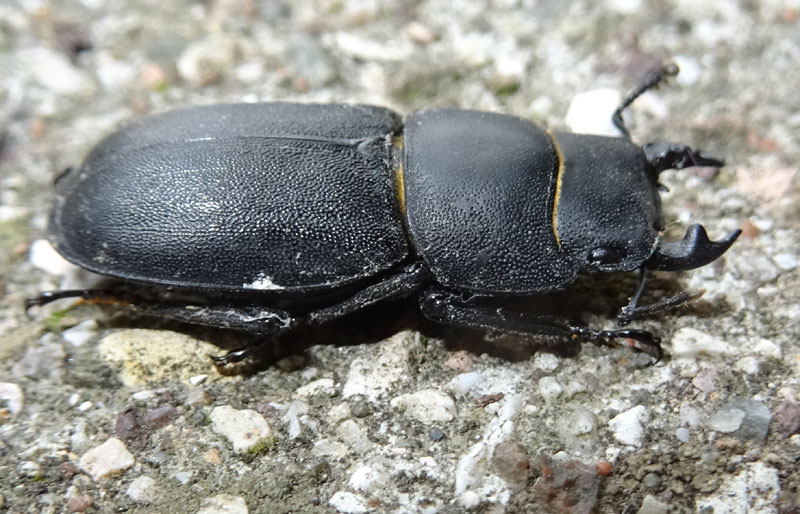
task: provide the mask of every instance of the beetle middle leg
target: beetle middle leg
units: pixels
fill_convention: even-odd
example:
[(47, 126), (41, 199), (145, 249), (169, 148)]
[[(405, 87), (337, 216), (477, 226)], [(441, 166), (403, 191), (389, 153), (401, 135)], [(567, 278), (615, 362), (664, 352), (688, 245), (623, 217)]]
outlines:
[[(430, 272), (423, 263), (414, 263), (407, 266), (395, 274), (389, 276), (380, 282), (366, 287), (341, 302), (314, 310), (293, 318), (291, 322), (291, 328), (301, 326), (320, 326), (380, 302), (405, 298), (415, 293), (427, 284), (430, 279)], [(250, 355), (265, 341), (261, 342), (232, 351), (223, 356), (212, 358), (218, 366), (238, 362)]]
[(457, 294), (437, 289), (432, 289), (423, 293), (420, 298), (420, 307), (423, 314), (429, 319), (442, 324), (464, 328), (485, 331), (498, 331), (524, 336), (554, 336), (577, 342), (590, 342), (600, 345), (611, 345), (616, 339), (632, 339), (640, 343), (639, 348), (659, 361), (663, 355), (659, 337), (647, 331), (631, 329), (611, 330), (597, 330), (582, 326), (574, 325), (565, 319), (551, 316), (534, 316), (508, 309), (471, 305)]

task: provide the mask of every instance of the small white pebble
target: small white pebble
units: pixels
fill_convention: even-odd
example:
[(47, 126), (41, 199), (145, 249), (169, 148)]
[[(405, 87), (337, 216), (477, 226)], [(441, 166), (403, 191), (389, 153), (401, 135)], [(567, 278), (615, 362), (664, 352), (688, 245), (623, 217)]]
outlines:
[(111, 438), (102, 444), (86, 452), (80, 459), (78, 464), (81, 470), (90, 475), (96, 481), (104, 479), (112, 475), (118, 474), (131, 467), (135, 464), (135, 460), (122, 441), (116, 438)]
[(248, 514), (248, 509), (246, 503), (242, 497), (229, 494), (221, 494), (213, 497), (206, 498), (201, 505), (201, 509), (197, 511), (197, 514)]
[(198, 375), (190, 376), (188, 380), (191, 385), (195, 386), (199, 385), (203, 383), (207, 380), (208, 376), (207, 374), (200, 374)]
[(678, 330), (672, 338), (672, 355), (673, 359), (694, 358), (701, 355), (706, 356), (723, 356), (734, 355), (738, 353), (736, 349), (725, 341), (711, 335), (689, 327), (685, 327)]
[(478, 372), (465, 372), (467, 373), (462, 373), (452, 378), (446, 387), (447, 390), (458, 396), (464, 395), (468, 392), (478, 383), (483, 379), (482, 375)]
[(343, 491), (338, 491), (333, 495), (329, 501), (330, 505), (340, 512), (348, 514), (359, 514), (369, 512), (370, 510), (365, 499), (359, 495)]
[(755, 342), (752, 348), (753, 353), (768, 357), (772, 357), (780, 359), (784, 356), (780, 345), (770, 340), (761, 338)]
[(748, 374), (757, 374), (760, 368), (759, 361), (757, 358), (750, 356), (747, 357), (744, 357), (736, 361), (734, 365), (734, 369), (742, 372)]
[(93, 405), (91, 401), (85, 401), (78, 405), (77, 410), (80, 412), (85, 412), (91, 409)]
[(377, 491), (386, 485), (389, 480), (389, 476), (385, 470), (371, 466), (359, 466), (350, 477), (349, 484), (353, 490), (370, 493)]
[(306, 398), (319, 395), (332, 396), (336, 394), (335, 385), (333, 380), (329, 378), (323, 378), (321, 379), (315, 380), (307, 384), (296, 389), (295, 394), (302, 398)]
[(419, 458), (419, 462), (424, 466), (430, 467), (434, 467), (438, 466), (437, 462), (436, 461), (433, 457), (429, 456), (424, 456)]
[(19, 413), (22, 409), (24, 402), (24, 396), (21, 388), (17, 384), (4, 382), (0, 382), (0, 398), (6, 405), (9, 414), (13, 416)]
[(317, 457), (324, 457), (331, 458), (335, 460), (343, 459), (348, 453), (347, 447), (342, 443), (336, 441), (332, 441), (328, 439), (322, 439), (315, 443), (311, 453)]
[(347, 419), (339, 424), (336, 428), (335, 432), (337, 437), (356, 453), (365, 454), (373, 450), (374, 445), (368, 438), (366, 433), (358, 423), (352, 419)]
[(273, 439), (273, 431), (261, 414), (251, 409), (238, 410), (226, 405), (213, 408), (210, 417), (213, 430), (222, 435), (230, 441), (236, 453), (245, 453), (257, 444)]
[(335, 425), (344, 420), (351, 417), (351, 412), (350, 407), (348, 403), (343, 402), (332, 407), (331, 408), (328, 413), (328, 419), (331, 424)]
[(132, 400), (143, 402), (151, 399), (155, 397), (156, 393), (151, 390), (144, 390), (135, 393), (131, 395)]
[(408, 415), (424, 423), (447, 422), (452, 421), (456, 415), (456, 410), (454, 401), (450, 396), (440, 391), (432, 389), (428, 389), (398, 396), (392, 399), (390, 403), (391, 407), (403, 411)]
[(87, 320), (62, 332), (62, 338), (67, 342), (74, 346), (80, 346), (87, 342), (97, 335), (98, 326), (95, 320)]
[(474, 491), (467, 491), (459, 496), (458, 501), (464, 508), (469, 510), (477, 508), (480, 504), (482, 498)]
[(797, 268), (798, 263), (797, 258), (794, 254), (786, 253), (782, 253), (777, 255), (773, 259), (775, 263), (781, 270), (786, 271), (791, 271)]
[(556, 356), (552, 354), (546, 353), (537, 353), (534, 357), (533, 363), (534, 367), (546, 372), (551, 373), (557, 369), (561, 360)]
[(672, 58), (672, 61), (679, 67), (680, 71), (676, 78), (676, 82), (682, 86), (690, 86), (696, 83), (702, 76), (702, 70), (698, 61), (692, 57), (681, 55), (677, 55)]
[(301, 418), (307, 415), (309, 411), (309, 407), (307, 403), (297, 400), (293, 400), (289, 404), (284, 415), (282, 416), (282, 420), (287, 426), (287, 432), (290, 439), (296, 439), (302, 434), (301, 423)]
[(644, 424), (650, 420), (650, 415), (646, 408), (642, 405), (638, 405), (616, 416), (609, 421), (609, 426), (612, 431), (615, 438), (621, 443), (632, 446), (640, 446), (644, 435)]
[(552, 405), (555, 401), (563, 392), (563, 388), (556, 378), (551, 376), (546, 376), (539, 379), (538, 384), (539, 391), (546, 404)]
[(580, 93), (574, 96), (569, 106), (565, 120), (571, 131), (575, 133), (600, 135), (617, 137), (621, 134), (611, 121), (613, 113), (621, 101), (621, 95), (616, 89), (608, 88), (600, 88)]
[(54, 275), (65, 275), (79, 269), (79, 268), (62, 257), (52, 246), (47, 240), (41, 239), (33, 242), (30, 247), (29, 254), (29, 261), (35, 267), (41, 270)]
[(190, 480), (193, 475), (193, 471), (182, 471), (174, 474), (173, 477), (179, 482), (183, 485), (188, 484)]

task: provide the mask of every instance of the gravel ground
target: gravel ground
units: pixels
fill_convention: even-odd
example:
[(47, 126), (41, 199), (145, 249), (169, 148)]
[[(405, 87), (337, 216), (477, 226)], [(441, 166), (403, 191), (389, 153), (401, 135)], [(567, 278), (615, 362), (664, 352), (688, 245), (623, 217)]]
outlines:
[[(746, 2), (535, 0), (423, 0), (409, 3), (372, 0), (41, 1), (4, 0), (0, 10), (0, 512), (454, 512), (800, 513), (800, 327), (798, 251), (800, 124), (800, 4), (795, 0)], [(681, 140), (726, 158), (726, 168), (663, 173), (665, 213), (676, 237), (692, 222), (704, 222), (713, 238), (742, 227), (743, 235), (726, 257), (698, 271), (654, 276), (650, 299), (684, 288), (707, 293), (688, 307), (636, 323), (664, 336), (668, 357), (656, 364), (629, 349), (584, 347), (578, 351), (536, 351), (523, 341), (497, 338), (487, 341), (417, 325), (400, 305), (348, 320), (323, 333), (299, 334), (268, 359), (217, 371), (207, 357), (243, 343), (235, 334), (197, 330), (138, 319), (110, 306), (61, 304), (24, 316), (22, 300), (40, 291), (91, 284), (93, 279), (60, 261), (42, 240), (55, 177), (121, 122), (181, 105), (267, 100), (375, 103), (405, 113), (424, 106), (455, 106), (517, 114), (556, 128), (607, 132), (608, 108), (648, 70), (665, 58), (679, 62), (683, 72), (670, 84), (642, 97), (629, 112), (634, 140)], [(608, 329), (636, 280), (627, 276), (609, 280), (586, 280), (560, 299), (574, 316)]]

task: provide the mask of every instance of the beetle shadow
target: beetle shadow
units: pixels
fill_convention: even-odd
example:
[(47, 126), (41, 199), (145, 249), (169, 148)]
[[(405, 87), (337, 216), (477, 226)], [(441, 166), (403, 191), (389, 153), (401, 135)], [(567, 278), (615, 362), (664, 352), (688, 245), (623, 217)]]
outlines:
[[(165, 329), (180, 332), (228, 351), (252, 346), (253, 350), (244, 362), (217, 367), (220, 373), (227, 375), (250, 375), (276, 365), (283, 369), (293, 370), (305, 368), (309, 363), (308, 349), (316, 345), (351, 346), (376, 343), (404, 330), (417, 330), (426, 338), (442, 339), (447, 351), (464, 351), (477, 355), (484, 354), (512, 362), (524, 361), (541, 352), (551, 353), (564, 358), (574, 357), (581, 352), (582, 344), (575, 344), (558, 337), (539, 335), (527, 337), (498, 333), (485, 333), (441, 325), (425, 319), (420, 313), (415, 298), (375, 305), (318, 327), (301, 327), (291, 333), (267, 340), (238, 331), (194, 325), (152, 316), (119, 311), (105, 322), (106, 326), (117, 328), (142, 328)], [(620, 308), (626, 304), (637, 284), (636, 273), (580, 277), (568, 290), (533, 297), (488, 299), (489, 304), (533, 315), (566, 319), (579, 324), (586, 324), (587, 319), (614, 320)], [(641, 302), (649, 303), (682, 290), (674, 273), (652, 273)], [(699, 317), (714, 316), (727, 307), (700, 300), (679, 308), (679, 312)], [(656, 319), (669, 315), (674, 311), (666, 311), (647, 318)]]

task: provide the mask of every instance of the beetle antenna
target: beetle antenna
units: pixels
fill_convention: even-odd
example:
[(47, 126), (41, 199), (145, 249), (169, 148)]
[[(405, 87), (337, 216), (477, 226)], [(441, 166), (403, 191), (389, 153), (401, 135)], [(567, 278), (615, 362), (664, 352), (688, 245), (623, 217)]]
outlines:
[(661, 82), (665, 81), (670, 77), (677, 75), (680, 72), (678, 66), (674, 63), (669, 62), (664, 64), (648, 73), (644, 79), (630, 92), (622, 103), (617, 107), (612, 116), (612, 122), (616, 127), (626, 138), (631, 139), (630, 133), (625, 124), (621, 113), (636, 100), (640, 96), (647, 91), (658, 87)]

